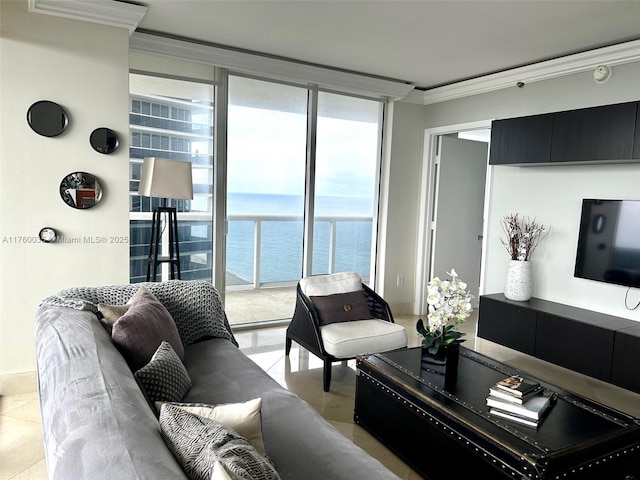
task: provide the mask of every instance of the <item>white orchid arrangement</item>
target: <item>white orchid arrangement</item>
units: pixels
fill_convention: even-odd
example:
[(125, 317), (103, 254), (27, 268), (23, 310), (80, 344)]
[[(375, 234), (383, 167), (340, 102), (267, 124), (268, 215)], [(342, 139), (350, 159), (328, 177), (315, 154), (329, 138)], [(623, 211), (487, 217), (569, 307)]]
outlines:
[(471, 301), (473, 297), (467, 290), (467, 284), (459, 278), (454, 268), (446, 274), (452, 277), (451, 281), (447, 280), (441, 281), (439, 277), (433, 278), (428, 284), (427, 299), (428, 307), (427, 324), (425, 325), (422, 319), (418, 320), (416, 327), (418, 332), (423, 338), (423, 346), (432, 354), (436, 354), (441, 346), (463, 341), (464, 333), (457, 331), (457, 327), (469, 317), (472, 311)]
[(549, 233), (551, 229), (537, 223), (534, 218), (531, 222), (528, 217), (522, 218), (521, 219), (517, 213), (506, 215), (501, 222), (503, 230), (507, 236), (507, 240), (500, 239), (510, 256), (510, 260), (526, 261), (530, 260), (532, 253), (539, 244)]

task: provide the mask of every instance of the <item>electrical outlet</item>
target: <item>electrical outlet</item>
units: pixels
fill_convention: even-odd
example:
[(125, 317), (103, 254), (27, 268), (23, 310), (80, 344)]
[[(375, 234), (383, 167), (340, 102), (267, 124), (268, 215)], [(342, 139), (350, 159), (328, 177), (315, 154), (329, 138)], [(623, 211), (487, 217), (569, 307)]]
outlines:
[(404, 276), (402, 275), (398, 275), (397, 278), (397, 287), (403, 287), (404, 285)]

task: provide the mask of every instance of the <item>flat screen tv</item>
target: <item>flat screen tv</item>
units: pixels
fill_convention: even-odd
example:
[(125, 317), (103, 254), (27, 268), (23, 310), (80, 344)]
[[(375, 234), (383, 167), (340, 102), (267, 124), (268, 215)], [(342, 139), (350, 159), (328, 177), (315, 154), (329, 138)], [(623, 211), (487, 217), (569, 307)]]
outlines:
[(583, 199), (574, 276), (581, 278), (633, 287), (640, 287), (640, 200), (621, 200)]

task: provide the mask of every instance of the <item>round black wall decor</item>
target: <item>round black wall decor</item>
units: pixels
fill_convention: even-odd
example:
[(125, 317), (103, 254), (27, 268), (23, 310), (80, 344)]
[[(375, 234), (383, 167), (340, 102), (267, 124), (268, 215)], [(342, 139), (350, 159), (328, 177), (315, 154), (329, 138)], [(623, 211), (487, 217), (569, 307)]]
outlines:
[(119, 140), (117, 135), (112, 129), (102, 127), (94, 130), (90, 136), (90, 143), (93, 149), (98, 152), (104, 154), (108, 154), (113, 152), (119, 147)]
[(46, 100), (42, 100), (31, 105), (27, 112), (27, 121), (31, 128), (37, 133), (43, 136), (50, 137), (54, 137), (59, 135), (65, 131), (68, 125), (69, 120), (66, 112), (61, 106), (54, 102)]

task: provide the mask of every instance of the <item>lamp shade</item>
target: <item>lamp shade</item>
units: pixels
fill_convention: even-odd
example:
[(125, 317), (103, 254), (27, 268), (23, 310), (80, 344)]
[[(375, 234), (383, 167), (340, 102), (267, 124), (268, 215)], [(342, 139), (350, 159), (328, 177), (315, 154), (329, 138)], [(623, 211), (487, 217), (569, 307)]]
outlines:
[(153, 157), (144, 158), (139, 188), (138, 193), (143, 196), (179, 199), (193, 199), (193, 187), (191, 162), (172, 160)]

